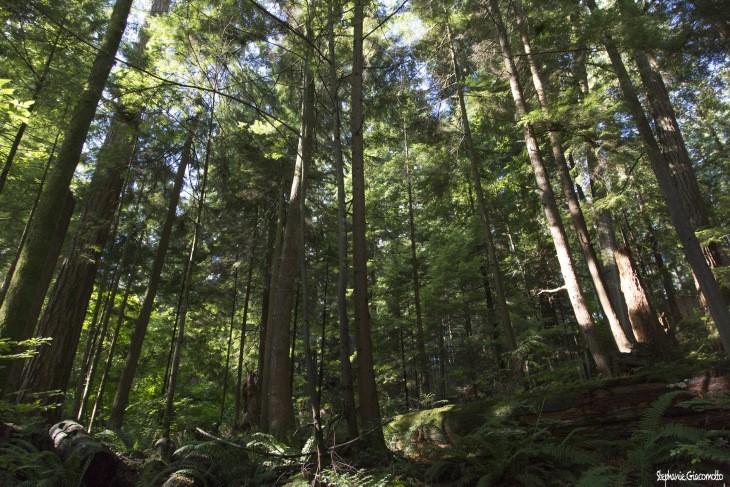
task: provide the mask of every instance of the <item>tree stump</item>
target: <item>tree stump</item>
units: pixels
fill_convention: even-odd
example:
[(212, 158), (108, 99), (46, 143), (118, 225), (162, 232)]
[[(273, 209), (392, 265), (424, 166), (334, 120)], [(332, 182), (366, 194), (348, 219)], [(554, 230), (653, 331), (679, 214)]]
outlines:
[(116, 474), (120, 459), (111, 451), (86, 432), (83, 426), (72, 420), (64, 420), (51, 427), (49, 433), (54, 448), (64, 462), (73, 457), (80, 459), (85, 468), (82, 478), (83, 485), (90, 487), (105, 487), (111, 485)]

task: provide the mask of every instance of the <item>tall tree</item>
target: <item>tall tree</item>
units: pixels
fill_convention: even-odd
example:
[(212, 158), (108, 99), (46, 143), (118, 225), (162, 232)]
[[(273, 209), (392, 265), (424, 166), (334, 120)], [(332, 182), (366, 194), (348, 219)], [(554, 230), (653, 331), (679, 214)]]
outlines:
[(363, 132), (364, 128), (363, 95), (363, 72), (364, 68), (363, 41), (364, 0), (355, 0), (353, 16), (353, 50), (351, 116), (352, 144), (353, 244), (353, 298), (357, 344), (358, 386), (364, 445), (376, 452), (383, 452), (386, 448), (381, 423), (380, 411), (374, 371), (372, 342), (368, 301), (368, 287), (365, 194)]
[(343, 415), (347, 424), (348, 440), (354, 440), (358, 435), (358, 429), (354, 393), (352, 368), (350, 360), (350, 338), (347, 307), (348, 253), (346, 198), (344, 179), (344, 167), (342, 150), (339, 89), (340, 83), (335, 62), (336, 58), (335, 43), (335, 30), (336, 14), (341, 11), (340, 3), (335, 0), (331, 0), (328, 5), (328, 53), (330, 60), (330, 93), (332, 109), (332, 142), (337, 192), (338, 252), (338, 276), (337, 299), (340, 364), (340, 381), (343, 399)]
[[(600, 269), (598, 260), (578, 198), (570, 174), (562, 143), (556, 127), (551, 124), (548, 128), (548, 134), (553, 155), (560, 178), (574, 228), (597, 295), (603, 312), (607, 319), (613, 335), (614, 340), (620, 352), (627, 353), (631, 351), (631, 344), (621, 324), (617, 313), (611, 301)], [(540, 108), (549, 116), (549, 109), (546, 91), (538, 65), (533, 53), (526, 19), (519, 1), (513, 3), (516, 22), (518, 26), (523, 47), (531, 71), (533, 84), (536, 92)]]
[(191, 121), (182, 150), (164, 222), (159, 235), (158, 244), (141, 308), (132, 333), (130, 347), (119, 380), (109, 418), (109, 424), (112, 428), (120, 429), (129, 400), (129, 396), (136, 371), (150, 318), (160, 282), (162, 270), (170, 243), (171, 236), (186, 170), (192, 158), (193, 140), (197, 126), (197, 116)]
[[(288, 438), (294, 430), (294, 414), (289, 376), (290, 362), (288, 343), (289, 345), (292, 299), (301, 253), (299, 239), (303, 238), (299, 221), (302, 208), (300, 201), (304, 196), (303, 178), (311, 163), (314, 145), (314, 105), (315, 101), (314, 66), (310, 59), (312, 55), (308, 43), (303, 64), (303, 84), (301, 110), (302, 119), (294, 171), (287, 209), (287, 217), (274, 298), (273, 317), (270, 328), (266, 332), (271, 344), (269, 360), (264, 366), (264, 375), (269, 380), (263, 379), (262, 383), (268, 387), (262, 391), (267, 395), (263, 400), (267, 402), (266, 417), (262, 419), (262, 426), (277, 438), (284, 439)], [(310, 14), (307, 13), (305, 37), (311, 42), (313, 38)]]
[[(95, 58), (87, 81), (74, 109), (72, 117), (66, 130), (63, 143), (59, 151), (58, 158), (49, 176), (28, 234), (28, 239), (7, 290), (0, 312), (0, 337), (17, 341), (29, 338), (35, 325), (27, 323), (27, 317), (33, 305), (33, 299), (39, 291), (39, 285), (49, 247), (53, 244), (54, 232), (58, 224), (71, 183), (85, 140), (111, 69), (125, 29), (132, 0), (116, 0), (103, 40)], [(8, 366), (0, 370), (0, 389), (4, 389), (8, 378)]]
[[(680, 240), (685, 257), (692, 270), (706, 301), (709, 312), (718, 330), (725, 352), (730, 356), (730, 315), (719, 285), (706, 261), (699, 241), (687, 213), (679, 190), (672, 175), (668, 162), (663, 155), (639, 99), (637, 92), (615, 43), (610, 34), (605, 34), (604, 44), (620, 86), (624, 99), (645, 147), (649, 161), (666, 204), (673, 225)], [(586, 0), (587, 7), (593, 12), (600, 12), (595, 0)]]
[[(538, 190), (560, 265), (561, 271), (572, 306), (587, 345), (600, 371), (607, 376), (612, 376), (609, 357), (604, 345), (600, 342), (595, 325), (584, 294), (580, 285), (566, 235), (550, 182), (539, 148), (532, 123), (523, 121), (523, 133)], [(522, 87), (502, 18), (498, 0), (490, 0), (489, 4), (493, 20), (497, 29), (497, 34), (518, 118), (523, 118), (529, 113), (524, 99)]]

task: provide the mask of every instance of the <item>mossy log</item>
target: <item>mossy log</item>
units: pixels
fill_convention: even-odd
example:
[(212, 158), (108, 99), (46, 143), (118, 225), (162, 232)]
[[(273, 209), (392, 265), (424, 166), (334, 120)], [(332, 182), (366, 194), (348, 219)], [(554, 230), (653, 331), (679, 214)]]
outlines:
[(62, 460), (67, 461), (75, 456), (85, 468), (81, 483), (88, 487), (105, 487), (112, 485), (121, 461), (114, 453), (86, 432), (83, 426), (72, 420), (64, 420), (50, 427), (49, 434), (54, 448)]

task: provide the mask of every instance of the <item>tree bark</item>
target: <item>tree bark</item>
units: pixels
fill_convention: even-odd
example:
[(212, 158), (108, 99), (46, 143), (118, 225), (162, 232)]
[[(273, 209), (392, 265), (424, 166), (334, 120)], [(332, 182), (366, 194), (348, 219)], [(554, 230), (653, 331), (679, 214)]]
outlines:
[[(710, 314), (718, 330), (725, 352), (730, 356), (730, 314), (718, 284), (706, 260), (687, 213), (679, 190), (676, 185), (667, 161), (663, 156), (642, 107), (634, 86), (612, 38), (606, 34), (603, 40), (614, 71), (617, 77), (625, 101), (643, 142), (654, 173), (668, 209), (671, 221), (681, 242), (684, 254), (705, 297)], [(595, 0), (585, 0), (591, 12), (598, 10)]]
[[(301, 255), (299, 239), (303, 237), (301, 233), (300, 217), (302, 208), (301, 201), (304, 197), (303, 179), (311, 163), (314, 143), (314, 78), (309, 57), (304, 62), (304, 73), (302, 103), (301, 107), (302, 119), (297, 154), (289, 200), (287, 220), (283, 238), (281, 258), (274, 296), (273, 318), (270, 329), (267, 329), (267, 342), (270, 336), (271, 349), (270, 358), (264, 373), (268, 380), (262, 393), (267, 404), (267, 414), (266, 421), (262, 423), (268, 432), (281, 440), (287, 440), (294, 431), (294, 414), (291, 389), (289, 380), (290, 362), (288, 346), (289, 342), (293, 292)], [(311, 38), (310, 19), (307, 19), (307, 37)]]
[[(64, 209), (64, 200), (68, 197), (70, 185), (81, 154), (86, 137), (115, 58), (127, 22), (132, 0), (117, 0), (99, 50), (93, 62), (90, 74), (75, 107), (64, 137), (57, 161), (49, 176), (28, 234), (28, 240), (24, 246), (0, 311), (0, 337), (19, 342), (28, 338), (33, 334), (33, 325), (28, 324), (27, 317), (32, 311), (35, 297), (41, 292), (45, 294), (41, 281), (49, 249), (54, 244), (54, 234)], [(7, 367), (0, 371), (0, 389), (4, 389), (8, 378)]]
[[(346, 441), (353, 440), (359, 435), (354, 394), (352, 366), (350, 360), (350, 338), (347, 307), (347, 290), (348, 270), (347, 261), (348, 255), (346, 200), (341, 134), (339, 83), (335, 62), (335, 39), (334, 35), (335, 23), (335, 10), (333, 6), (336, 0), (330, 0), (328, 10), (329, 15), (328, 24), (328, 53), (331, 60), (330, 67), (330, 92), (333, 114), (332, 139), (337, 191), (338, 219), (338, 281), (337, 296), (340, 372), (340, 386), (343, 404), (343, 414), (347, 427), (347, 434)], [(341, 9), (338, 2), (338, 14)]]
[[(615, 342), (619, 351), (627, 354), (631, 349), (631, 344), (626, 335), (611, 301), (602, 276), (598, 261), (587, 226), (569, 171), (563, 147), (559, 135), (554, 126), (550, 122), (548, 133), (553, 155), (558, 171), (573, 226), (592, 280), (593, 286), (604, 314), (608, 321)], [(525, 18), (518, 1), (514, 5), (515, 16), (522, 40), (523, 48), (527, 58), (540, 107), (549, 116), (549, 110), (546, 92), (538, 66), (533, 54)]]
[(375, 452), (384, 452), (386, 448), (382, 430), (379, 404), (374, 371), (371, 329), (368, 302), (368, 288), (364, 166), (363, 128), (364, 124), (363, 101), (363, 71), (364, 67), (363, 46), (363, 31), (364, 9), (363, 0), (355, 0), (354, 6), (353, 31), (352, 98), (351, 102), (352, 148), (353, 240), (353, 282), (354, 286), (353, 299), (357, 345), (358, 391), (363, 432), (363, 446)]
[[(62, 248), (65, 236), (73, 214), (76, 200), (69, 190), (64, 201), (62, 213), (58, 222), (54, 237), (45, 259), (45, 265), (42, 271), (32, 306), (26, 318), (28, 328), (34, 331), (45, 300), (46, 292), (52, 281)], [(0, 369), (0, 381), (7, 372), (7, 382), (4, 389), (5, 394), (21, 391), (22, 381), (22, 375), (26, 365), (24, 360), (15, 360), (9, 367)], [(18, 395), (17, 399), (22, 398)]]
[[(253, 266), (255, 258), (255, 244), (251, 251), (248, 263), (248, 268), (244, 298), (243, 313), (240, 331), (240, 341), (238, 359), (237, 385), (235, 394), (234, 417), (233, 425), (236, 429), (240, 423), (240, 417), (244, 407), (243, 386), (243, 378), (244, 358), (247, 330), (248, 310), (253, 278)], [(249, 423), (254, 418), (248, 417)]]
[[(531, 123), (524, 123), (523, 128), (524, 137), (539, 193), (556, 251), (561, 271), (575, 315), (584, 338), (598, 368), (606, 376), (612, 376), (608, 352), (600, 341), (589, 309), (578, 279), (572, 257), (570, 253), (567, 238), (556, 202)], [(528, 112), (524, 99), (523, 93), (499, 8), (497, 0), (488, 0), (497, 27), (499, 40), (518, 118), (523, 118)]]

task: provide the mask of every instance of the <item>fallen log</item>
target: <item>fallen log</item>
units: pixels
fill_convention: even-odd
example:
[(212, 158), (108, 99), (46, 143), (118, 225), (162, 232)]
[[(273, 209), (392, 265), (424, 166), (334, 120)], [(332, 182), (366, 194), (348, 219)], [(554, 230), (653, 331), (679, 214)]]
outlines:
[(114, 453), (86, 432), (83, 426), (72, 420), (64, 420), (52, 426), (49, 431), (53, 447), (61, 459), (65, 462), (74, 457), (80, 460), (84, 470), (82, 478), (82, 484), (88, 487), (105, 487), (111, 485), (117, 473), (118, 467), (121, 461)]

